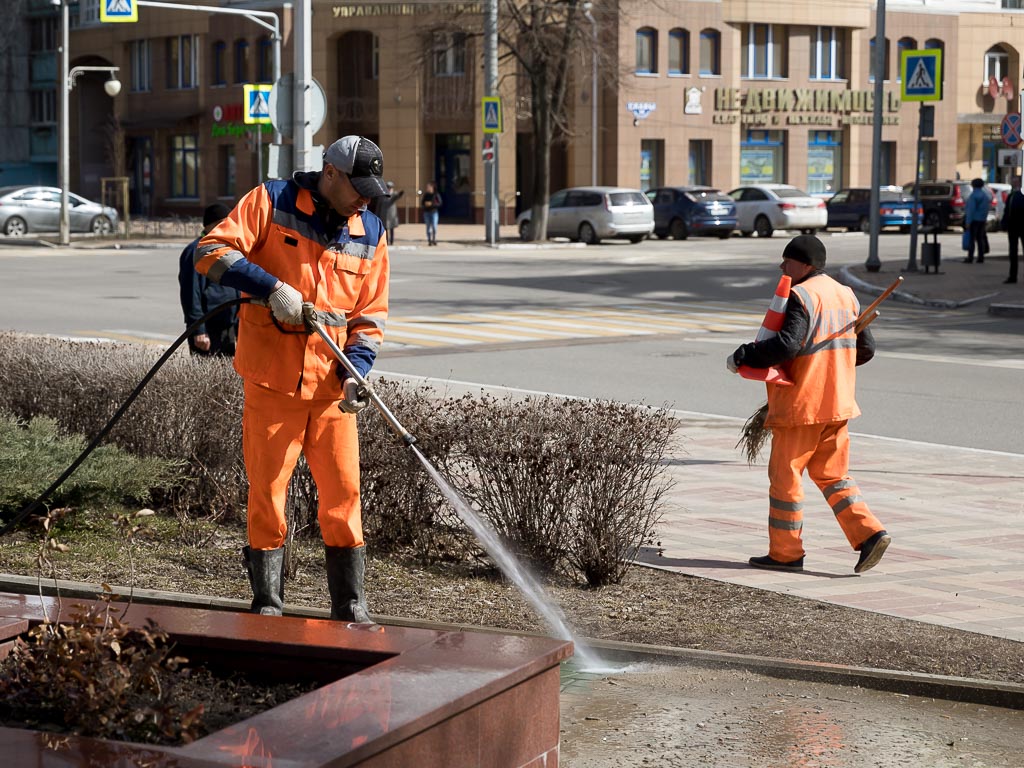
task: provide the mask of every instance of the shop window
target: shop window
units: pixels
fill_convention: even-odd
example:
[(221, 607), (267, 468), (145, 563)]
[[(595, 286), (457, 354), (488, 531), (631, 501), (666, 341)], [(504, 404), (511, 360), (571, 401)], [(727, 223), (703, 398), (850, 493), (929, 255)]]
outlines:
[(668, 75), (690, 75), (690, 39), (689, 30), (677, 28), (669, 31), (668, 68)]
[(741, 185), (768, 183), (785, 183), (785, 131), (748, 130), (744, 135), (741, 141), (740, 172)]
[(917, 43), (915, 39), (911, 37), (901, 37), (897, 43), (897, 59), (898, 63), (897, 76), (897, 82), (901, 82), (902, 72), (903, 51), (916, 50)]
[(433, 75), (438, 76), (461, 76), (465, 74), (466, 68), (466, 34), (461, 32), (439, 32), (434, 33), (433, 44)]
[(217, 150), (218, 176), (217, 181), (218, 197), (234, 198), (236, 187), (236, 162), (235, 147), (231, 145), (219, 145)]
[(813, 29), (811, 36), (810, 55), (810, 78), (818, 80), (831, 80), (842, 79), (844, 75), (843, 56), (844, 58), (843, 32), (840, 28), (828, 26), (820, 26)]
[(247, 40), (243, 39), (237, 39), (234, 44), (234, 81), (236, 84), (249, 82), (248, 78), (249, 66), (249, 45)]
[(806, 191), (811, 194), (833, 193), (841, 187), (842, 155), (842, 133), (838, 131), (811, 131), (808, 135), (807, 185)]
[(894, 185), (898, 183), (896, 180), (896, 142), (892, 141), (883, 141), (881, 145), (880, 158), (880, 183), (884, 185)]
[(712, 171), (711, 160), (712, 140), (689, 140), (689, 162), (688, 183), (692, 186), (700, 185), (705, 186), (711, 186)]
[(194, 88), (198, 85), (199, 57), (198, 36), (192, 35), (183, 35), (166, 39), (166, 88), (171, 89), (187, 89)]
[(762, 24), (748, 24), (743, 27), (741, 41), (741, 77), (754, 79), (767, 78), (779, 78), (787, 76), (787, 67), (785, 45), (785, 27), (780, 25)]
[(716, 30), (708, 28), (701, 31), (700, 36), (700, 56), (699, 71), (700, 75), (721, 75), (720, 53), (721, 41), (720, 33)]
[(657, 73), (657, 31), (651, 28), (644, 28), (636, 31), (636, 60), (635, 73), (640, 74), (648, 74)]
[[(890, 78), (890, 42), (888, 38), (884, 39), (884, 59), (882, 69), (882, 80), (887, 82)], [(869, 78), (869, 82), (874, 82), (876, 75), (876, 37), (870, 39)]]
[(262, 83), (273, 83), (273, 45), (269, 37), (262, 37), (258, 43), (257, 68), (257, 82)]
[(149, 40), (137, 40), (131, 42), (129, 47), (130, 71), (130, 91), (135, 92), (148, 92), (152, 90), (151, 73), (151, 46)]
[(994, 79), (996, 83), (1001, 83), (1003, 77), (1008, 76), (1009, 72), (1009, 55), (1005, 48), (997, 44), (988, 49), (984, 56), (984, 72), (983, 85), (987, 86), (990, 81)]
[(217, 41), (213, 43), (211, 51), (211, 85), (216, 86), (223, 86), (227, 84), (226, 73), (226, 44), (222, 41)]
[(198, 140), (196, 135), (180, 135), (171, 137), (170, 165), (171, 169), (171, 182), (170, 197), (175, 198), (198, 198), (198, 180), (199, 158)]
[(641, 140), (641, 147), (640, 189), (644, 191), (662, 186), (664, 177), (664, 140)]

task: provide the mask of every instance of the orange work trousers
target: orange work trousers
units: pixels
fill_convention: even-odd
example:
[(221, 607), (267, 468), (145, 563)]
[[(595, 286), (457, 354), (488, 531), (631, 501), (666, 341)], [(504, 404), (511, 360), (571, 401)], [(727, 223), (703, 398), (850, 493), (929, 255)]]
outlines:
[(823, 424), (772, 428), (771, 453), (769, 463), (769, 557), (781, 562), (791, 562), (804, 556), (801, 534), (803, 525), (803, 495), (802, 475), (805, 470), (824, 495), (851, 546), (857, 551), (868, 538), (884, 528), (863, 499), (855, 482), (848, 473), (849, 461), (849, 436), (846, 421)]
[(248, 536), (250, 546), (255, 549), (273, 549), (283, 546), (287, 530), (285, 511), (288, 486), (300, 453), (304, 455), (316, 485), (319, 499), (318, 520), (326, 546), (349, 548), (363, 546), (359, 490), (359, 455), (356, 416), (340, 411), (336, 399), (306, 400), (285, 395), (249, 382), (244, 382), (243, 455), (249, 482), (248, 509)]

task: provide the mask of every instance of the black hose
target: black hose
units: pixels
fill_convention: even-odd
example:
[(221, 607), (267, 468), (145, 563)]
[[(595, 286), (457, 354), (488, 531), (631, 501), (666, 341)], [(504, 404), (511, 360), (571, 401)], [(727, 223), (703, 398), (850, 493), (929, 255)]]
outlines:
[(15, 515), (13, 519), (0, 527), (0, 536), (6, 534), (43, 505), (44, 501), (72, 475), (111, 430), (157, 372), (177, 349), (183, 343), (193, 334), (195, 330), (217, 314), (234, 306), (261, 300), (253, 297), (244, 297), (223, 303), (194, 322), (177, 338), (146, 374), (110, 419), (84, 450), (60, 476), (38, 497)]

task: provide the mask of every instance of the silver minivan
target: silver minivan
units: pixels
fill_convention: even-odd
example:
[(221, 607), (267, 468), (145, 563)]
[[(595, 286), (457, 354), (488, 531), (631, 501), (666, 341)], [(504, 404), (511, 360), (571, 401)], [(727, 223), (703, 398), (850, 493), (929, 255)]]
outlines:
[[(594, 187), (578, 187), (561, 190), (550, 196), (547, 237), (566, 237), (573, 241), (578, 240), (588, 244), (597, 244), (603, 239), (624, 238), (634, 243), (639, 243), (654, 231), (654, 208), (645, 194), (638, 189), (598, 186)], [(520, 236), (524, 240), (532, 239), (531, 219), (533, 211), (527, 209), (516, 218)]]

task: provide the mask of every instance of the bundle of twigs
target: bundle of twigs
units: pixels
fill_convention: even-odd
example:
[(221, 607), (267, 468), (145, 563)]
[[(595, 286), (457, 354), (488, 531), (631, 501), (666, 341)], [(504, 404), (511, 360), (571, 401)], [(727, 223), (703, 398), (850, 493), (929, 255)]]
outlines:
[[(762, 451), (770, 436), (770, 429), (765, 426), (769, 404), (765, 402), (747, 419), (741, 430), (741, 436), (735, 447), (741, 447), (749, 465), (756, 463)], [(859, 333), (880, 315), (876, 308), (897, 289), (903, 280), (903, 276), (899, 276), (868, 308), (863, 311), (856, 322), (855, 332)]]

